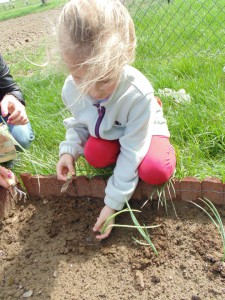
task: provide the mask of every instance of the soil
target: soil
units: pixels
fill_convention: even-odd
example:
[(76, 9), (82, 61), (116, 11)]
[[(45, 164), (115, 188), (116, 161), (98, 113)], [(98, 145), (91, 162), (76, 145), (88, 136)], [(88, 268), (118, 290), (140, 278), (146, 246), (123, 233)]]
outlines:
[[(217, 231), (206, 215), (192, 204), (181, 202), (175, 202), (178, 219), (175, 215), (171, 205), (167, 216), (164, 207), (158, 209), (156, 201), (146, 204), (138, 218), (140, 223), (148, 225), (161, 224), (158, 228), (150, 229), (151, 238), (159, 254), (157, 257), (149, 246), (142, 246), (135, 243), (132, 237), (142, 240), (139, 234), (135, 229), (119, 228), (114, 228), (109, 238), (100, 242), (96, 240), (92, 231), (92, 227), (103, 204), (101, 199), (60, 197), (53, 199), (29, 199), (26, 203), (20, 202), (7, 218), (2, 223), (0, 233), (0, 299), (22, 299), (27, 292), (32, 293), (31, 299), (77, 300), (84, 299), (159, 299), (200, 300), (225, 299), (225, 265), (219, 262), (222, 256), (222, 243)], [(129, 214), (124, 212), (117, 220), (118, 224), (132, 224)], [(140, 209), (141, 202), (132, 200), (131, 207)], [(221, 209), (221, 213), (225, 222), (225, 216)]]
[[(100, 242), (96, 240), (92, 231), (92, 227), (103, 205), (103, 199), (62, 197), (51, 199), (28, 199), (24, 204), (21, 200), (0, 225), (0, 299), (4, 300), (29, 298), (33, 299), (72, 300), (126, 299), (191, 300), (225, 300), (225, 264), (220, 262), (223, 254), (222, 242), (216, 227), (202, 211), (190, 203), (174, 201), (177, 213), (177, 218), (170, 203), (167, 215), (164, 207), (158, 207), (157, 201), (149, 202), (137, 216), (140, 223), (148, 225), (159, 224), (162, 226), (149, 230), (151, 238), (159, 254), (155, 255), (151, 247), (140, 245), (134, 242), (133, 237), (142, 240), (136, 229), (114, 228), (109, 238)], [(42, 20), (54, 18), (59, 10), (55, 10), (39, 14), (31, 15), (8, 21), (0, 22), (1, 41), (0, 50), (3, 54), (7, 49), (21, 50), (25, 47), (38, 45), (48, 31)], [(118, 216), (117, 223), (122, 224), (133, 224), (128, 212)], [(130, 200), (131, 207), (140, 209), (145, 200), (141, 201)], [(218, 207), (224, 223), (225, 219), (224, 207)]]
[(47, 11), (43, 12), (34, 14), (30, 14), (22, 17), (4, 21), (0, 22), (0, 53), (4, 54), (5, 53), (16, 51), (21, 51), (28, 48), (33, 50), (37, 47), (45, 45), (46, 37), (48, 37), (53, 33), (57, 18), (60, 12), (60, 8)]

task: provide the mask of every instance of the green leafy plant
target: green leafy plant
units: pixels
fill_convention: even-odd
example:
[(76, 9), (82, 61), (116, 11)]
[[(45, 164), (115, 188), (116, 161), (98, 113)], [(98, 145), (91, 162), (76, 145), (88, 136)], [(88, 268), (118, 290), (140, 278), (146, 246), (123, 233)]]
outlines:
[[(106, 230), (112, 227), (118, 227), (133, 228), (137, 229), (146, 242), (147, 243), (144, 243), (140, 241), (133, 237), (134, 241), (139, 244), (142, 245), (147, 246), (151, 246), (151, 247), (156, 255), (158, 255), (158, 253), (148, 233), (147, 229), (151, 228), (155, 228), (161, 226), (159, 225), (145, 226), (141, 226), (138, 221), (133, 212), (141, 212), (140, 210), (132, 209), (131, 208), (127, 200), (126, 201), (127, 208), (117, 212), (109, 217), (105, 222), (102, 228), (101, 233), (102, 234), (104, 234)], [(110, 221), (117, 216), (122, 213), (126, 213), (124, 212), (129, 212), (134, 225), (111, 224), (109, 224)]]
[[(224, 261), (225, 259), (225, 232), (222, 220), (219, 213), (217, 209), (214, 205), (209, 199), (205, 198), (204, 200), (200, 198), (199, 200), (200, 200), (208, 207), (209, 211), (209, 212), (204, 208), (196, 203), (192, 201), (189, 202), (193, 203), (196, 206), (200, 208), (201, 210), (207, 214), (210, 219), (214, 224), (218, 230), (219, 233), (222, 239), (223, 249), (223, 254), (222, 261)], [(211, 211), (212, 215), (210, 213)]]

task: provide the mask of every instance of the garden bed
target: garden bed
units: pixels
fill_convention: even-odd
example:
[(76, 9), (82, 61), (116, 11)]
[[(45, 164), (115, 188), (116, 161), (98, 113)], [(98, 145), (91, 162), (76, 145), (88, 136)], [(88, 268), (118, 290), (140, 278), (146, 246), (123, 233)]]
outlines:
[[(114, 228), (109, 238), (100, 242), (96, 240), (92, 231), (92, 227), (103, 205), (102, 199), (90, 197), (77, 197), (64, 194), (59, 197), (39, 198), (33, 196), (24, 202), (20, 201), (11, 209), (7, 218), (2, 221), (0, 233), (0, 299), (23, 299), (22, 295), (32, 294), (32, 299), (52, 299), (56, 300), (67, 299), (154, 299), (221, 300), (225, 300), (225, 268), (219, 263), (222, 256), (222, 241), (216, 228), (205, 214), (191, 203), (175, 200), (174, 203), (178, 217), (176, 217), (170, 202), (167, 216), (163, 206), (158, 209), (157, 200), (147, 203), (142, 209), (142, 213), (137, 216), (140, 223), (147, 225), (160, 224), (161, 226), (149, 231), (153, 242), (160, 255), (155, 255), (150, 247), (137, 245), (132, 238), (142, 239), (137, 231), (124, 228)], [(133, 224), (128, 213), (124, 213), (117, 219), (117, 223), (124, 224)], [(144, 199), (130, 201), (131, 207), (140, 209)], [(219, 206), (220, 214), (225, 222), (224, 210)]]

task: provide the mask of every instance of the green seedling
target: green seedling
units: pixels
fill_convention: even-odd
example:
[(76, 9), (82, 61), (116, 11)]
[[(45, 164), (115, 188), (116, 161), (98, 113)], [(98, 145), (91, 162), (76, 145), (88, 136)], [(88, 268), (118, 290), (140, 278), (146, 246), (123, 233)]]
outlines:
[(154, 186), (153, 190), (150, 195), (148, 199), (146, 200), (142, 206), (142, 208), (147, 204), (149, 200), (152, 201), (155, 194), (157, 194), (158, 200), (158, 210), (160, 206), (163, 206), (165, 209), (167, 215), (168, 213), (168, 203), (166, 193), (168, 193), (169, 198), (172, 204), (175, 215), (177, 217), (176, 209), (173, 202), (171, 192), (171, 188), (174, 195), (176, 195), (176, 192), (173, 183), (174, 174), (167, 182), (161, 185), (158, 185)]
[[(151, 246), (151, 247), (156, 255), (158, 255), (158, 253), (148, 233), (147, 229), (151, 228), (155, 228), (161, 226), (159, 225), (145, 226), (141, 226), (138, 221), (133, 212), (142, 212), (139, 210), (131, 209), (131, 208), (127, 200), (126, 201), (127, 208), (118, 212), (117, 212), (109, 217), (105, 222), (102, 228), (101, 233), (102, 234), (104, 234), (109, 228), (114, 227), (134, 228), (138, 230), (141, 235), (147, 243), (144, 243), (140, 241), (133, 237), (134, 241), (139, 244), (142, 245), (147, 246)], [(111, 220), (120, 214), (125, 212), (129, 212), (134, 225), (110, 224), (109, 224)]]
[(204, 200), (202, 199), (198, 199), (200, 200), (207, 206), (212, 215), (204, 208), (196, 203), (192, 201), (189, 202), (193, 203), (196, 206), (200, 208), (203, 212), (205, 212), (216, 227), (222, 239), (223, 249), (223, 256), (221, 260), (224, 261), (225, 259), (225, 232), (222, 220), (218, 211), (214, 205), (210, 200), (205, 198)]

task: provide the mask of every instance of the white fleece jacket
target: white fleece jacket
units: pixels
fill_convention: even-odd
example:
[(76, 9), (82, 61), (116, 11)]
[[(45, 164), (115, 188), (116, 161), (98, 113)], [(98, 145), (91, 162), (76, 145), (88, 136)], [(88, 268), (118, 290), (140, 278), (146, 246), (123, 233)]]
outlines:
[[(122, 209), (125, 203), (125, 199), (130, 199), (137, 185), (139, 179), (137, 169), (149, 149), (152, 135), (161, 135), (169, 137), (169, 133), (166, 120), (164, 119), (162, 109), (155, 98), (152, 86), (145, 76), (136, 69), (130, 66), (125, 66), (118, 86), (116, 90), (107, 101), (99, 105), (105, 106), (105, 114), (101, 122), (99, 129), (99, 134), (102, 139), (111, 140), (119, 139), (121, 150), (119, 155), (112, 175), (109, 179), (105, 191), (106, 195), (104, 201), (106, 205), (116, 210)], [(72, 77), (70, 75), (66, 80), (62, 92), (62, 98), (66, 106), (73, 116), (64, 120), (64, 124), (66, 128), (66, 140), (60, 144), (60, 156), (65, 153), (71, 154), (76, 160), (79, 155), (83, 155), (83, 148), (89, 136), (96, 137), (96, 123), (99, 117), (97, 109), (93, 104), (93, 100), (88, 95), (81, 95)]]

